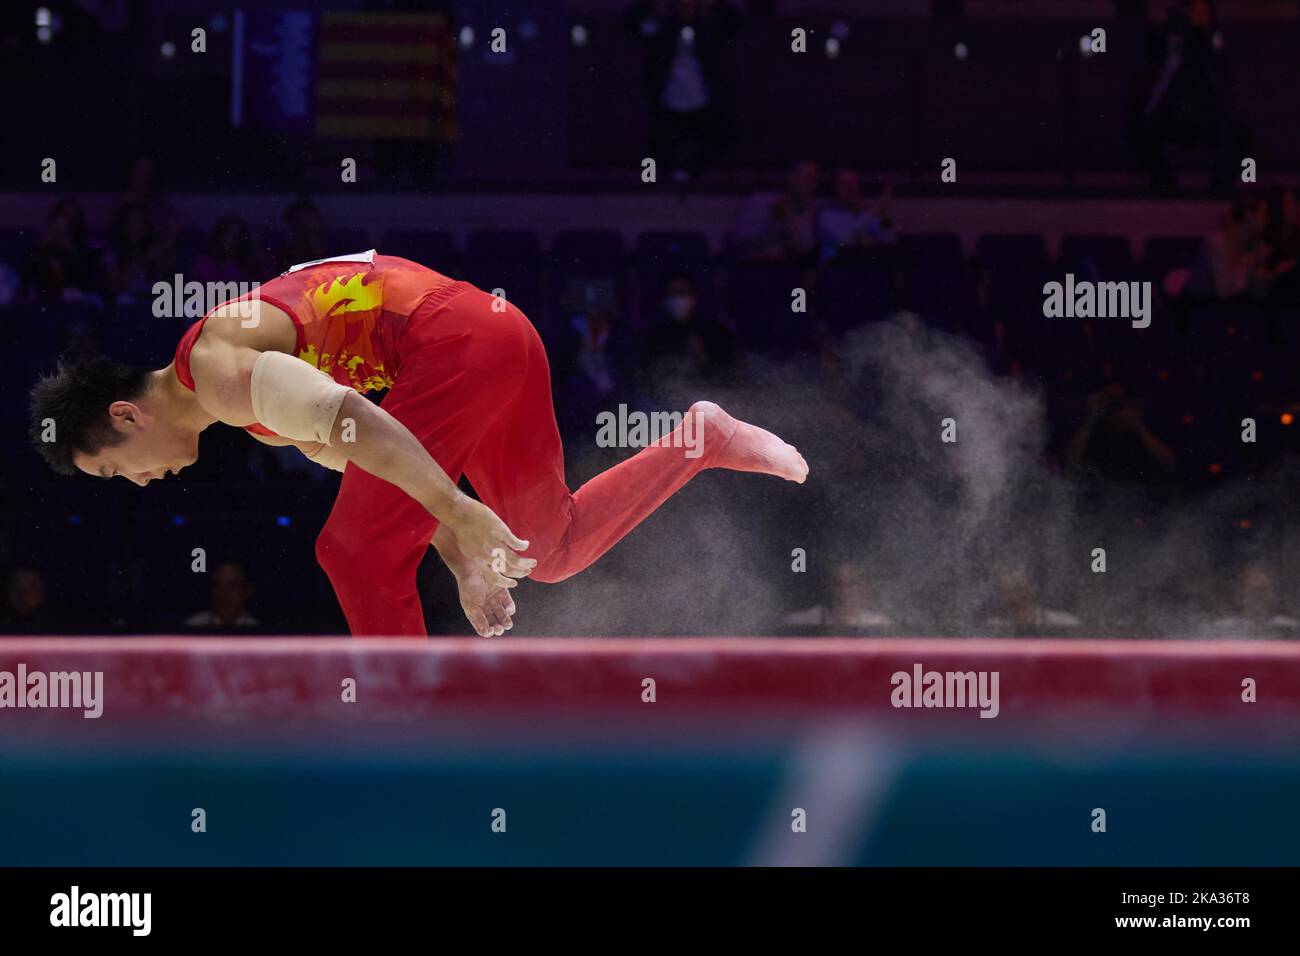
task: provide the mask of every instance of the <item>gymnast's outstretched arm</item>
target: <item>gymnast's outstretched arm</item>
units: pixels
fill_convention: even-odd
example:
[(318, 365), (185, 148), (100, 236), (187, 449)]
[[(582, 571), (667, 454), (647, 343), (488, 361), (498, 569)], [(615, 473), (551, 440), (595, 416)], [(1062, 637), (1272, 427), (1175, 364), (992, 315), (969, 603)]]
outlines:
[[(516, 584), (513, 578), (527, 576), (534, 562), (516, 554), (528, 548), (488, 507), (463, 494), (407, 428), (381, 408), (307, 364), (282, 352), (262, 351), (217, 340), (190, 356), (196, 396), (205, 410), (223, 422), (242, 427), (258, 422), (287, 438), (345, 449), (348, 462), (402, 489), (454, 533), (461, 551), (476, 564), (490, 583), (508, 589)], [(349, 442), (343, 442), (343, 430), (349, 419), (352, 425)]]
[[(462, 551), (454, 533), (446, 524), (440, 522), (430, 542), (457, 582), (460, 602), (468, 620), (479, 635), (485, 637), (500, 636), (512, 628), (516, 605), (509, 591), (489, 580)], [(327, 444), (290, 439), (277, 435), (249, 434), (258, 441), (271, 446), (294, 446), (305, 456), (324, 467), (343, 472), (348, 460), (343, 450)]]

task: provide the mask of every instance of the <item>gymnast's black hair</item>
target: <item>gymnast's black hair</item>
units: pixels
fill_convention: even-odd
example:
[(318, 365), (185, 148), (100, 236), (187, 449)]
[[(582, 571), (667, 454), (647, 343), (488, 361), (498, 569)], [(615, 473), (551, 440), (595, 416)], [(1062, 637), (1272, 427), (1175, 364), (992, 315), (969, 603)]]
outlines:
[(73, 460), (76, 453), (92, 455), (123, 440), (113, 430), (107, 409), (114, 401), (131, 401), (139, 398), (147, 388), (149, 369), (122, 364), (102, 356), (78, 361), (60, 359), (55, 372), (40, 378), (32, 389), (29, 435), (37, 450), (56, 473), (73, 476), (77, 471)]

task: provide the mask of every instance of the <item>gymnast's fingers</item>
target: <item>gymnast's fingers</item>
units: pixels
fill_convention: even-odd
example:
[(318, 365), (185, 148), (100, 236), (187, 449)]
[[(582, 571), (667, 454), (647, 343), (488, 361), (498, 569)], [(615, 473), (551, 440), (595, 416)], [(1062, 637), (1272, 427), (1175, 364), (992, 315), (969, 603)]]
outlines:
[(479, 636), (490, 636), (490, 626), (486, 615), (480, 609), (466, 608), (466, 614), (467, 618), (474, 629)]
[(514, 602), (508, 591), (501, 589), (495, 589), (489, 593), (485, 603), (486, 609), (499, 609), (508, 617), (512, 616), (515, 612), (515, 607)]
[(511, 589), (517, 586), (518, 581), (499, 572), (494, 565), (488, 565), (482, 569), (482, 573), (485, 583), (490, 587)]
[(498, 545), (492, 549), (492, 568), (495, 572), (514, 578), (520, 578), (527, 577), (535, 567), (537, 563), (536, 559), (525, 558), (502, 546)]
[(503, 632), (512, 628), (512, 621), (502, 608), (497, 607), (489, 610), (489, 617), (491, 623), (501, 628)]

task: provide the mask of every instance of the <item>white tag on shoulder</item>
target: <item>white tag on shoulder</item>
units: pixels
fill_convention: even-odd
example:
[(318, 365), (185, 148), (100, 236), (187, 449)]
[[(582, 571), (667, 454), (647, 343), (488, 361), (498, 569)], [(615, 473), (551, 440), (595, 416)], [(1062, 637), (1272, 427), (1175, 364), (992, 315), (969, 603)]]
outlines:
[(377, 253), (374, 248), (365, 252), (325, 258), (298, 264), (291, 267), (286, 271), (292, 273), (313, 266), (335, 262), (361, 262), (372, 263)]

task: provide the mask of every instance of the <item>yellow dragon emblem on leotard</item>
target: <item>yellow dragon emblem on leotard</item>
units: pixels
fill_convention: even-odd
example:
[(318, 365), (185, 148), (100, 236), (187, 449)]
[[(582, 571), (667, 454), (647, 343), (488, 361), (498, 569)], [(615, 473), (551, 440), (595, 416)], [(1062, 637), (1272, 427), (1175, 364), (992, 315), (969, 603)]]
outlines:
[(374, 334), (381, 317), (383, 298), (382, 272), (358, 272), (346, 277), (337, 277), (304, 292), (306, 336), (309, 341), (298, 357), (362, 393), (391, 387), (394, 379), (387, 373)]

